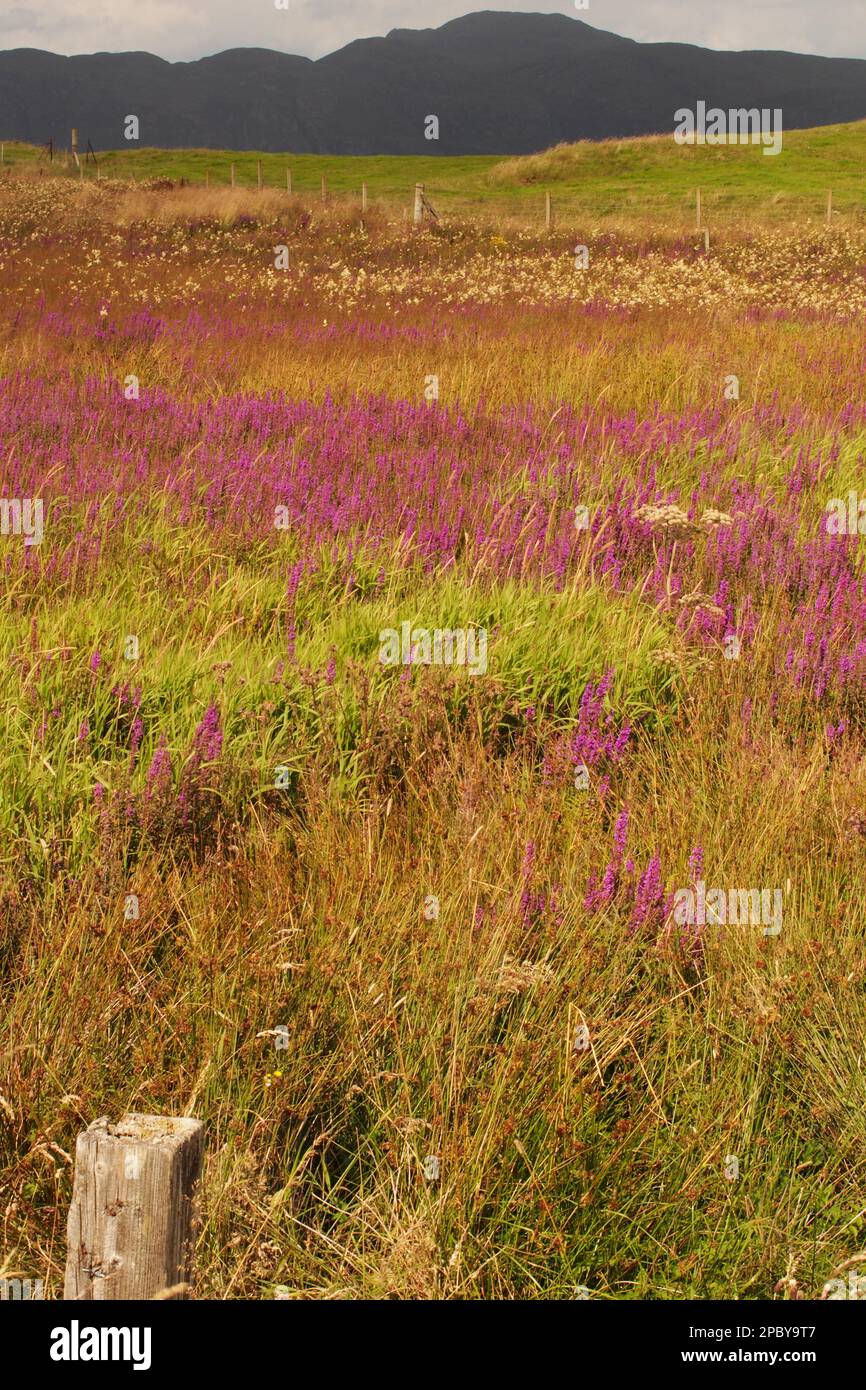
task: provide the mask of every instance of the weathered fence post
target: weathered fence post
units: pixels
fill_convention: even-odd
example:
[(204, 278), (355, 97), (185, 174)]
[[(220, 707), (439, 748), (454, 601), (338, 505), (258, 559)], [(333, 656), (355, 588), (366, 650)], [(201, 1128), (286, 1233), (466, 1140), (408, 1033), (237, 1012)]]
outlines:
[(71, 151), (73, 159), (76, 164), (79, 164), (78, 147), (78, 133), (77, 128), (72, 128), (71, 133)]
[(199, 1120), (128, 1113), (115, 1125), (102, 1116), (77, 1138), (73, 1192), (68, 1221), (68, 1245), (64, 1296), (66, 1300), (87, 1301), (150, 1299), (168, 1289), (191, 1284), (194, 1193), (201, 1169), (204, 1143), (203, 1125)]
[(416, 183), (414, 194), (413, 221), (414, 225), (420, 225), (423, 219), (424, 187), (422, 183)]
[(545, 226), (547, 231), (549, 232), (551, 228), (551, 195), (549, 189), (545, 194)]
[(699, 188), (696, 191), (696, 228), (701, 229), (701, 192)]
[(327, 192), (326, 179), (324, 173), (321, 178), (321, 199), (323, 203), (326, 202), (327, 196)]
[(828, 190), (827, 207), (827, 222), (828, 226), (831, 225), (832, 219), (832, 190)]
[(257, 183), (258, 191), (261, 192), (262, 190), (262, 170), (261, 161), (257, 159)]
[(230, 169), (230, 183), (232, 188), (236, 187), (235, 186), (235, 164), (231, 162)]
[(288, 167), (286, 170), (286, 176), (287, 192), (290, 196), (292, 193), (292, 178), (291, 171)]
[(704, 227), (703, 229), (705, 252), (708, 255), (710, 251), (710, 234), (708, 228)]
[(367, 185), (365, 181), (361, 187), (361, 210), (364, 214), (367, 210), (368, 202)]

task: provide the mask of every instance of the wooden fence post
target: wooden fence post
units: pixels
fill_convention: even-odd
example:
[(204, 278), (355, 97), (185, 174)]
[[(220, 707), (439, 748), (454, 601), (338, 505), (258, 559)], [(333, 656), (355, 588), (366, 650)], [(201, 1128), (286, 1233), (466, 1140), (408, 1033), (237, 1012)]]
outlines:
[(327, 192), (326, 179), (324, 173), (321, 178), (321, 199), (323, 203), (326, 202), (327, 196)]
[(368, 203), (367, 185), (365, 181), (361, 187), (361, 210), (363, 214), (367, 211)]
[(235, 164), (231, 162), (230, 169), (230, 183), (232, 188), (236, 187), (235, 186)]
[(696, 191), (696, 228), (701, 229), (701, 193), (699, 187)]
[(64, 1299), (77, 1301), (146, 1300), (182, 1284), (189, 1291), (192, 1274), (192, 1231), (195, 1187), (201, 1170), (204, 1142), (203, 1124), (198, 1120), (128, 1113), (115, 1125), (102, 1116), (77, 1138), (73, 1192), (68, 1221), (68, 1243)]
[(292, 178), (291, 171), (288, 167), (286, 170), (286, 176), (287, 192), (290, 196), (292, 193)]
[(828, 190), (827, 209), (827, 222), (828, 226), (831, 225), (832, 219), (832, 190)]
[(262, 172), (261, 161), (257, 159), (257, 183), (258, 191), (261, 192), (262, 190)]
[(549, 189), (545, 194), (545, 226), (547, 231), (550, 231), (551, 227), (551, 195)]
[(423, 219), (424, 187), (422, 183), (416, 183), (414, 194), (413, 221), (414, 225), (420, 225)]

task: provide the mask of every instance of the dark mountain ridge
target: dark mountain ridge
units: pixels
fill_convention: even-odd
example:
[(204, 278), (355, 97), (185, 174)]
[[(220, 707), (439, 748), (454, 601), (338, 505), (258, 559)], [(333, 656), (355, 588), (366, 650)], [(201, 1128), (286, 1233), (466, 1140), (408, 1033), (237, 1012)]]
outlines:
[[(718, 52), (689, 45), (638, 43), (562, 15), (486, 11), (468, 15), (435, 29), (391, 31), (386, 37), (357, 40), (319, 61), (259, 48), (233, 49), (194, 61), (172, 63), (144, 52), (104, 53), (66, 57), (32, 49), (0, 51), (0, 137), (67, 146), (72, 125), (98, 149), (123, 147), (125, 116), (139, 117), (141, 145), (341, 154), (517, 154), (580, 138), (618, 137), (673, 131), (675, 111), (704, 99), (708, 106), (782, 109), (785, 129), (849, 121), (866, 117), (866, 60), (831, 58), (772, 51)], [(438, 116), (439, 140), (425, 139), (425, 117)]]

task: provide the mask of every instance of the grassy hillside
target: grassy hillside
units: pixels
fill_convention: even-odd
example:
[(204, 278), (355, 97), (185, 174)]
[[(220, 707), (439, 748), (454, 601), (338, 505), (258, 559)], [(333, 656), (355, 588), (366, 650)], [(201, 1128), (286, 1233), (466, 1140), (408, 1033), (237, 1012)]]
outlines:
[[(267, 186), (285, 187), (287, 168), (291, 169), (293, 191), (299, 195), (319, 198), (324, 175), (329, 196), (358, 196), (363, 182), (371, 199), (408, 207), (414, 182), (423, 182), (438, 211), (507, 216), (536, 221), (544, 216), (544, 192), (552, 192), (555, 217), (682, 219), (685, 226), (693, 222), (696, 187), (701, 189), (705, 219), (711, 225), (747, 217), (774, 223), (825, 218), (828, 190), (832, 188), (835, 219), (860, 220), (864, 211), (863, 169), (866, 162), (866, 121), (785, 133), (782, 152), (776, 157), (765, 156), (760, 146), (679, 146), (667, 135), (562, 145), (536, 155), (506, 159), (484, 156), (456, 157), (349, 157), (260, 153), (249, 151), (126, 149), (98, 153), (100, 176), (141, 180), (159, 178), (229, 184), (232, 163), (238, 185), (255, 186), (259, 159)], [(51, 166), (36, 147), (13, 142), (5, 146), (5, 163), (12, 168), (42, 170), (78, 177), (74, 167), (63, 165), (63, 153)], [(84, 176), (95, 177), (92, 165)]]

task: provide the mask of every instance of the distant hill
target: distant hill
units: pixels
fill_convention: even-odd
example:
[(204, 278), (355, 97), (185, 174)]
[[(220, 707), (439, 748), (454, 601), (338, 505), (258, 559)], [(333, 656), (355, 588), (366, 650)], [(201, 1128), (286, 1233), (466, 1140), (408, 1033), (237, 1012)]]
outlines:
[[(567, 141), (673, 131), (675, 109), (704, 100), (711, 106), (782, 108), (785, 129), (852, 121), (866, 116), (866, 60), (815, 57), (774, 51), (718, 52), (689, 45), (637, 43), (561, 15), (474, 12), (433, 30), (393, 30), (385, 37), (357, 41), (318, 61), (262, 49), (234, 49), (193, 62), (171, 63), (144, 52), (63, 57), (32, 48), (0, 51), (0, 138), (68, 144), (70, 128), (77, 125), (80, 143), (102, 149), (124, 147), (124, 116), (138, 115), (141, 145), (342, 154), (521, 154)], [(429, 114), (439, 117), (439, 141), (425, 140), (424, 121)]]

